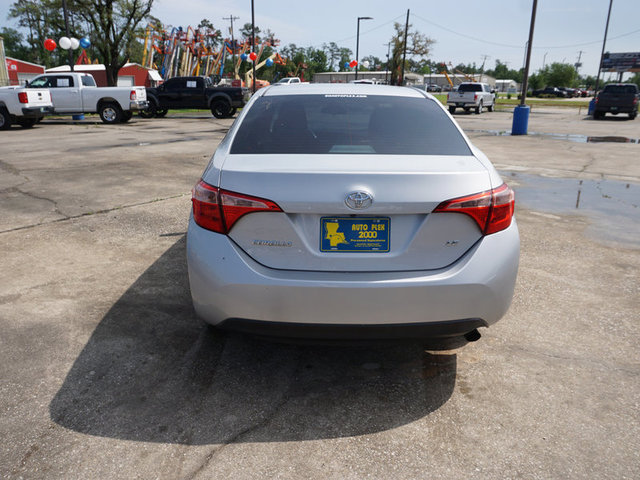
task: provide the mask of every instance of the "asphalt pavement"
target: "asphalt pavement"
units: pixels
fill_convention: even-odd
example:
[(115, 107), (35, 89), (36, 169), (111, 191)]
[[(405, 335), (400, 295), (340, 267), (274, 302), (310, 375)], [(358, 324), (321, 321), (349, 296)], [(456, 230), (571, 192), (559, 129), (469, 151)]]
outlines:
[[(186, 272), (185, 239), (192, 187), (233, 120), (216, 120), (204, 112), (109, 126), (93, 121), (46, 120), (30, 130), (14, 128), (1, 134), (0, 171), (0, 475), (4, 478), (55, 479), (117, 478), (448, 479), (631, 479), (640, 478), (640, 355), (637, 343), (640, 307), (640, 239), (615, 235), (605, 222), (613, 219), (618, 227), (637, 225), (640, 177), (640, 120), (613, 117), (597, 122), (575, 109), (533, 108), (527, 136), (510, 136), (510, 112), (454, 115), (476, 145), (490, 157), (517, 192), (517, 218), (522, 240), (521, 264), (513, 304), (508, 314), (477, 341), (456, 350), (434, 352), (415, 346), (334, 346), (284, 345), (210, 330), (193, 314)], [(587, 181), (603, 194), (592, 198), (590, 210), (572, 203)], [(555, 182), (543, 195), (527, 197), (525, 188), (539, 191), (550, 178)], [(570, 189), (570, 207), (552, 202)]]

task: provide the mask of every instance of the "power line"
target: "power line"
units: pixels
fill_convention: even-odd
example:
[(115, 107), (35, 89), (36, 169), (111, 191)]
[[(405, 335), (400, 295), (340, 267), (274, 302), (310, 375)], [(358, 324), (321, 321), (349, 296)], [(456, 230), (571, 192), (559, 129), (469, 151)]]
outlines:
[[(509, 48), (520, 49), (523, 47), (503, 43), (490, 41), (455, 31), (451, 29), (426, 19), (414, 13), (413, 17), (422, 20), (422, 21), (459, 36), (473, 40), (482, 43)], [(580, 47), (595, 44), (600, 44), (601, 40), (592, 41), (576, 44), (557, 46), (534, 46), (533, 49), (558, 49)], [(617, 39), (640, 32), (640, 28), (614, 37), (610, 37), (609, 40)]]

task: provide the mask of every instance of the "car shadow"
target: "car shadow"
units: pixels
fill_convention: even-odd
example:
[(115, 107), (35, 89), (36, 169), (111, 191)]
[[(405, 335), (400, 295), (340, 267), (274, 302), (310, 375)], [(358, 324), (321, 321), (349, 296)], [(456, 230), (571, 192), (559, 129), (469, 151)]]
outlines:
[(404, 345), (374, 347), (285, 345), (236, 334), (223, 334), (204, 325), (194, 314), (189, 293), (183, 236), (131, 285), (100, 322), (73, 365), (49, 407), (52, 420), (63, 427), (85, 434), (138, 441), (189, 444), (216, 444), (234, 442), (273, 442), (345, 437), (383, 431), (421, 419), (444, 404), (453, 392), (456, 375), (456, 354), (429, 354), (420, 347)]

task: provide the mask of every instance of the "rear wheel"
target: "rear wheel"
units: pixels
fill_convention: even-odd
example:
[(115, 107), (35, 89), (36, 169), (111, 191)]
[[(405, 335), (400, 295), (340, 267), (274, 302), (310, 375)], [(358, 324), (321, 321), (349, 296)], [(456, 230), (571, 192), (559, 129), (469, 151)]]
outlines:
[(456, 108), (455, 106), (449, 106), (449, 108), (448, 108), (450, 113), (453, 114), (455, 112)]
[(487, 109), (489, 112), (493, 112), (495, 108), (495, 99), (491, 105), (487, 107)]
[(157, 105), (153, 102), (149, 102), (148, 107), (138, 112), (138, 114), (141, 118), (150, 119), (148, 118), (152, 118), (156, 115), (157, 109)]
[(214, 100), (211, 104), (211, 112), (215, 118), (222, 118), (226, 117), (231, 109), (231, 107), (227, 101), (220, 99)]
[(634, 119), (635, 119), (637, 115), (637, 111), (633, 111), (635, 112), (630, 112), (629, 115), (629, 119), (633, 120)]
[(156, 109), (155, 117), (160, 118), (165, 117), (168, 112), (168, 109)]
[(23, 128), (31, 128), (37, 123), (37, 119), (35, 118), (25, 118), (17, 120), (18, 125), (19, 125)]
[(227, 117), (232, 117), (236, 114), (237, 110), (237, 108), (235, 107), (231, 107), (227, 115)]
[(12, 124), (12, 121), (11, 116), (6, 108), (2, 107), (0, 107), (0, 130), (5, 130), (10, 128)]
[(483, 103), (481, 100), (480, 103), (476, 106), (475, 111), (476, 114), (481, 114), (483, 111)]
[(121, 122), (123, 113), (118, 105), (114, 103), (109, 102), (101, 105), (98, 112), (102, 121), (107, 124), (116, 124)]

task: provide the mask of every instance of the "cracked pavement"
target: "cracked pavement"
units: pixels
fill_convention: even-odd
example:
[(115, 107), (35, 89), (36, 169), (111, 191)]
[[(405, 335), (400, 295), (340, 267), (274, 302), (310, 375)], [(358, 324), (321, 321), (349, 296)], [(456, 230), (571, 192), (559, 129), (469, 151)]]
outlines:
[[(232, 121), (201, 115), (169, 115), (166, 119), (143, 120), (134, 117), (128, 125), (108, 126), (89, 121), (46, 120), (29, 131), (15, 128), (3, 133), (0, 154), (0, 399), (0, 477), (37, 479), (136, 478), (448, 479), (541, 478), (628, 479), (640, 477), (640, 354), (636, 344), (640, 307), (640, 242), (620, 245), (585, 234), (594, 219), (586, 215), (550, 213), (541, 205), (516, 205), (522, 240), (521, 266), (513, 305), (504, 319), (482, 333), (482, 339), (457, 350), (432, 353), (417, 346), (358, 346), (286, 345), (210, 330), (196, 318), (191, 307), (185, 260), (185, 234), (190, 206), (189, 192)], [(639, 144), (580, 144), (554, 138), (490, 136), (482, 131), (510, 129), (512, 116), (506, 111), (455, 117), (473, 140), (502, 171), (577, 179), (608, 179), (640, 184)], [(529, 129), (539, 132), (640, 137), (640, 120), (593, 122), (573, 109), (533, 109)]]

